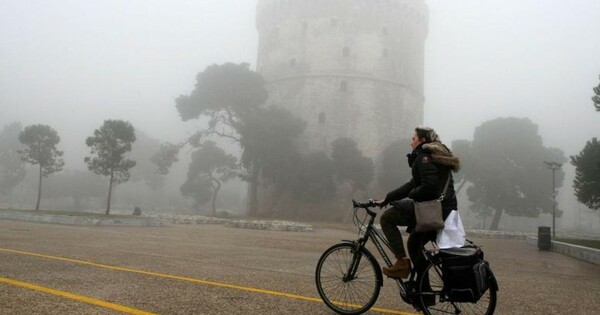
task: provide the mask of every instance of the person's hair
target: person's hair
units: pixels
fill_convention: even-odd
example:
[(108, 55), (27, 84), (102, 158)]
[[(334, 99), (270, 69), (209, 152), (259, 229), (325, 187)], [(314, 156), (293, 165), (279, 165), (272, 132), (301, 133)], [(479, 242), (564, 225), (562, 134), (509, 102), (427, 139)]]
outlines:
[(433, 128), (422, 126), (417, 126), (415, 129), (417, 136), (422, 142), (427, 143), (433, 142), (435, 141), (439, 142), (440, 140), (439, 136), (437, 134)]

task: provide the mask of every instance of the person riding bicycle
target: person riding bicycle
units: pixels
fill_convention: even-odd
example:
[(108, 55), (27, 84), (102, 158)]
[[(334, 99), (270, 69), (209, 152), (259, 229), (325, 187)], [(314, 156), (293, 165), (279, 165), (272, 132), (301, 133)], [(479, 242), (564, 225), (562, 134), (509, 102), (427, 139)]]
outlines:
[(441, 142), (440, 138), (432, 128), (420, 126), (416, 128), (411, 141), (412, 153), (408, 154), (408, 163), (412, 170), (412, 179), (400, 187), (388, 193), (384, 199), (374, 201), (378, 206), (383, 207), (389, 204), (393, 206), (386, 210), (380, 219), (381, 227), (397, 260), (393, 266), (382, 268), (384, 274), (393, 278), (406, 278), (410, 274), (411, 268), (410, 259), (406, 257), (406, 253), (398, 226), (407, 226), (407, 230), (410, 234), (407, 241), (408, 252), (413, 260), (415, 270), (420, 274), (426, 267), (426, 261), (422, 249), (426, 243), (436, 238), (436, 232), (413, 232), (416, 223), (413, 201), (421, 202), (439, 198), (449, 175), (450, 179), (442, 205), (442, 209), (444, 221), (451, 211), (457, 209), (457, 204), (451, 171), (458, 171), (461, 161)]

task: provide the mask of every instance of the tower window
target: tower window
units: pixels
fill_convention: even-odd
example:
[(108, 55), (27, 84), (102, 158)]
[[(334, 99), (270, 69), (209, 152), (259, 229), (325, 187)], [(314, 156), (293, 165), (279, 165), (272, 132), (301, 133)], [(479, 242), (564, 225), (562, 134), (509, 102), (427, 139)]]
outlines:
[(326, 114), (322, 112), (320, 114), (319, 112), (318, 123), (320, 124), (324, 124), (326, 120)]
[(346, 46), (343, 49), (343, 55), (344, 57), (348, 57), (350, 54), (350, 48)]
[(345, 92), (347, 91), (348, 85), (347, 87), (347, 82), (346, 80), (342, 80), (340, 84), (340, 91)]

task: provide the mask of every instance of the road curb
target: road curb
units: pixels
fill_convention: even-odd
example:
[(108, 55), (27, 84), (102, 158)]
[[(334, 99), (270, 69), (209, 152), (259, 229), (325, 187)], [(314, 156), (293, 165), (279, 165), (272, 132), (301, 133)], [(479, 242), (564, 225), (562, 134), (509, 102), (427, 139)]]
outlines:
[[(556, 252), (579, 259), (593, 264), (600, 265), (600, 250), (592, 248), (576, 245), (555, 241), (551, 241), (551, 246), (550, 251)], [(531, 245), (538, 246), (538, 238), (534, 236), (527, 236), (527, 243)]]

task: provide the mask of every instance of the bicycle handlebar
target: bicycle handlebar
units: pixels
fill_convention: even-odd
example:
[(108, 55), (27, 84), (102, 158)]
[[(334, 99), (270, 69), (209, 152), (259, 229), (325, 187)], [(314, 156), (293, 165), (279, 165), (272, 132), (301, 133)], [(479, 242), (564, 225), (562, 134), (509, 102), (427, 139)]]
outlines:
[(366, 203), (361, 203), (354, 200), (352, 200), (354, 208), (363, 208), (367, 210), (370, 208), (377, 206), (374, 201), (373, 199), (369, 199)]
[(377, 213), (369, 209), (378, 206), (374, 201), (373, 199), (370, 199), (365, 203), (356, 202), (355, 200), (352, 200), (354, 208), (361, 208), (365, 210), (368, 214), (370, 216), (374, 219), (377, 215)]

